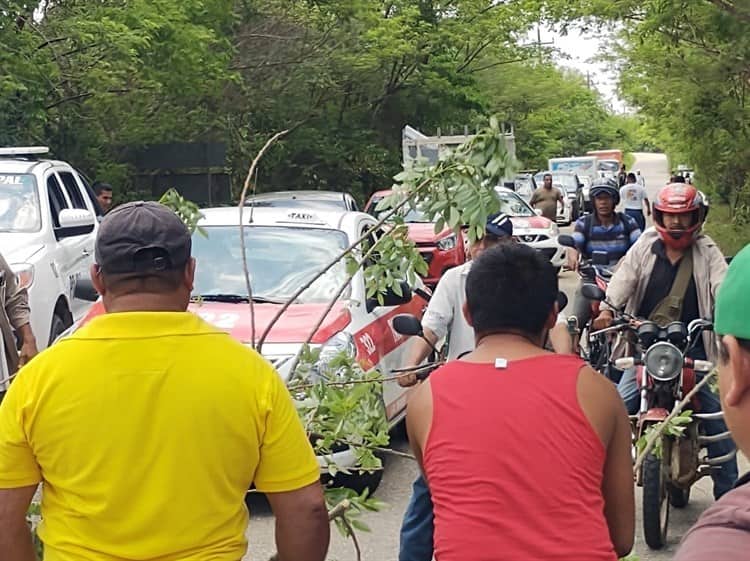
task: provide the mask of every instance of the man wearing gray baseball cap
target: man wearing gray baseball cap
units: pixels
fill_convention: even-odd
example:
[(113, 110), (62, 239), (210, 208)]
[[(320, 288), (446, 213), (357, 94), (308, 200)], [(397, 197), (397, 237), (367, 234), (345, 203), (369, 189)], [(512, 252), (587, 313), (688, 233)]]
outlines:
[(3, 561), (34, 560), (25, 514), (38, 484), (44, 482), (41, 535), (49, 559), (176, 559), (196, 561), (239, 561), (246, 552), (248, 515), (243, 498), (251, 484), (266, 494), (276, 517), (276, 538), (280, 561), (323, 561), (328, 548), (329, 526), (319, 476), (319, 467), (285, 385), (271, 366), (256, 353), (187, 311), (196, 267), (188, 229), (171, 209), (154, 202), (134, 202), (117, 207), (104, 218), (99, 229), (92, 278), (107, 311), (39, 355), (21, 371), (0, 407), (0, 545)]

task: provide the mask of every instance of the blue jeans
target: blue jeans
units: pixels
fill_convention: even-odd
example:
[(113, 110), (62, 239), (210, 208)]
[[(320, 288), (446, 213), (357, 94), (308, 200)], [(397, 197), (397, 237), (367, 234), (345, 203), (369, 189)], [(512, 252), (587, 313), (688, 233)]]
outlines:
[(640, 230), (643, 231), (645, 228), (645, 218), (644, 214), (642, 210), (634, 209), (625, 209), (625, 213), (629, 216), (635, 219), (635, 220), (638, 225)]
[(424, 477), (420, 474), (413, 484), (413, 493), (404, 516), (400, 533), (400, 540), (399, 561), (432, 561), (434, 547), (433, 543), (434, 523), (433, 507), (429, 489)]
[[(629, 414), (636, 414), (640, 407), (640, 395), (637, 385), (635, 368), (625, 370), (618, 386), (618, 390), (625, 404)], [(721, 465), (719, 470), (712, 474), (714, 485), (714, 495), (716, 499), (720, 498), (723, 494), (731, 490), (738, 477), (738, 469), (736, 457)], [(722, 410), (719, 399), (706, 384), (699, 390), (698, 395), (702, 413), (712, 413)], [(726, 439), (707, 445), (708, 457), (717, 457), (725, 455), (735, 449), (735, 445), (732, 439)], [(723, 420), (706, 420), (701, 422), (701, 426), (706, 435), (715, 435), (727, 431), (727, 426)], [(703, 376), (697, 376), (696, 383), (700, 381)]]

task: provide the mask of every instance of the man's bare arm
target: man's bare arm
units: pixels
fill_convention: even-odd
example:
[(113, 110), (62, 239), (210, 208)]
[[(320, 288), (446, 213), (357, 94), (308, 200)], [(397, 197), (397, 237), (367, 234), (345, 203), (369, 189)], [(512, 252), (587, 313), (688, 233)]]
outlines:
[(573, 354), (572, 338), (570, 334), (566, 323), (557, 323), (549, 332), (549, 340), (554, 351), (558, 354)]
[(325, 501), (320, 483), (316, 482), (295, 491), (275, 493), (265, 493), (276, 518), (276, 527), (275, 536), (279, 561), (324, 561), (328, 550), (330, 535), (330, 526)]
[(37, 561), (30, 530), (26, 520), (26, 514), (37, 487), (36, 485), (9, 489), (0, 489), (0, 549), (3, 561)]
[(20, 337), (22, 344), (20, 351), (19, 362), (19, 367), (24, 365), (32, 359), (38, 352), (37, 344), (29, 322), (17, 328), (17, 331)]
[[(430, 346), (426, 341), (419, 337), (413, 337), (413, 346), (407, 358), (406, 365), (416, 367), (424, 361), (432, 350)], [(406, 387), (414, 385), (417, 381), (416, 374), (408, 373), (397, 380), (402, 387)], [(437, 335), (427, 327), (423, 328), (425, 338), (434, 346), (437, 341)]]

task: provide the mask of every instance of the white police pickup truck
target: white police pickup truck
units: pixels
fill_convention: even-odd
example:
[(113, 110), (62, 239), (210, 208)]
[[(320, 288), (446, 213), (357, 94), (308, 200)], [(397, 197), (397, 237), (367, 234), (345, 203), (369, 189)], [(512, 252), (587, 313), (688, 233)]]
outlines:
[(48, 346), (69, 326), (84, 315), (91, 303), (74, 297), (76, 280), (83, 275), (88, 276), (88, 270), (93, 261), (94, 243), (98, 225), (97, 216), (100, 211), (92, 191), (83, 178), (75, 169), (65, 162), (41, 158), (49, 149), (42, 147), (0, 148), (0, 252), (18, 277), (20, 285), (28, 289), (31, 312), (31, 325), (40, 350)]

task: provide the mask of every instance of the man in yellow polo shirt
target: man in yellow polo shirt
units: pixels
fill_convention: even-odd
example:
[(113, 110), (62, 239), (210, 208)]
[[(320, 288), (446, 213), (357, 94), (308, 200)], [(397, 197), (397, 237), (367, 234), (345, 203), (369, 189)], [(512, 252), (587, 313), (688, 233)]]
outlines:
[(245, 553), (248, 515), (243, 498), (251, 483), (266, 494), (277, 519), (276, 539), (281, 561), (323, 561), (328, 550), (329, 530), (318, 465), (284, 384), (272, 367), (257, 354), (187, 311), (195, 270), (189, 231), (174, 213), (158, 203), (125, 204), (109, 213), (100, 225), (92, 277), (108, 312), (41, 354), (21, 371), (0, 407), (0, 560), (34, 561), (25, 514), (38, 483), (43, 482), (41, 538), (45, 545), (45, 561), (105, 561), (136, 560), (169, 561), (239, 561)]

